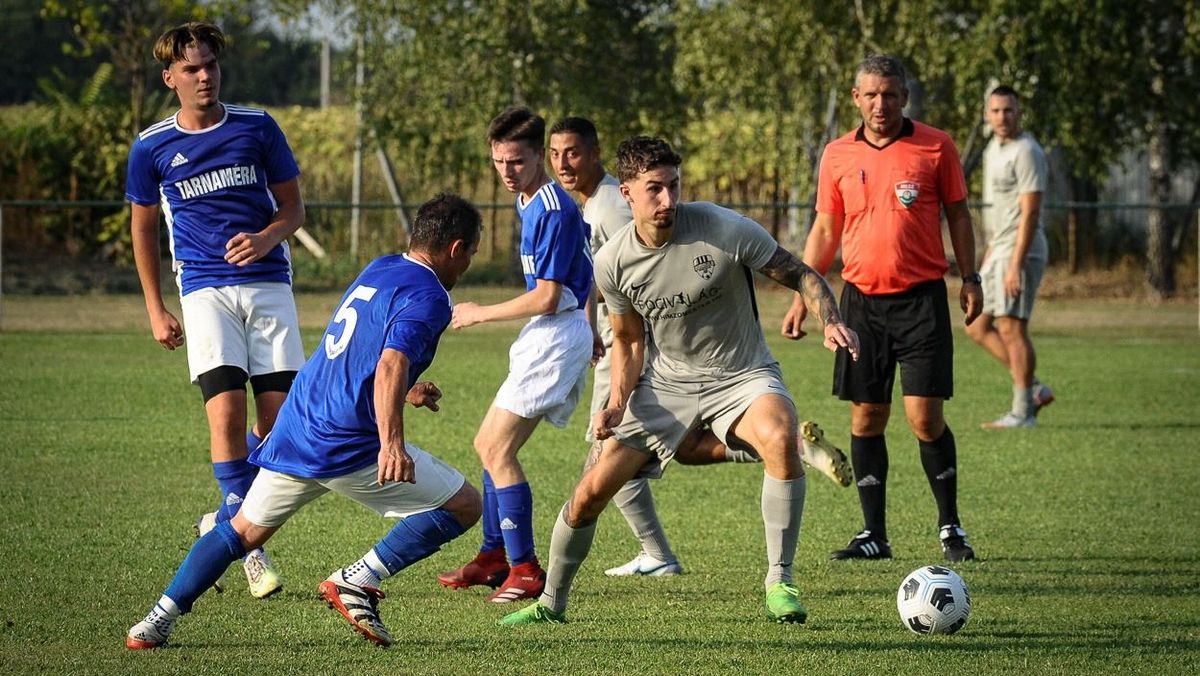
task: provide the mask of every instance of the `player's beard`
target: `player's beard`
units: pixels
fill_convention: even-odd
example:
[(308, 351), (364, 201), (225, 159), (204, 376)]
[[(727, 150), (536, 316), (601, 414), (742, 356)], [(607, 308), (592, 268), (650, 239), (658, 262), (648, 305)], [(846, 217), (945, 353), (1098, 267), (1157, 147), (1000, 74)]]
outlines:
[(672, 209), (664, 211), (656, 212), (652, 221), (655, 227), (662, 229), (673, 228), (676, 211)]

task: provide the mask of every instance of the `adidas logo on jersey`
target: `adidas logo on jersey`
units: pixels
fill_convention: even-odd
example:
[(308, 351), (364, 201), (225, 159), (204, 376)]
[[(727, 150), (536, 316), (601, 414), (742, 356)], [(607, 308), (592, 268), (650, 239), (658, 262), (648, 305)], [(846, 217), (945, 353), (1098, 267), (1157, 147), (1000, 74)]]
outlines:
[(189, 161), (187, 158), (180, 153), (177, 152), (170, 163), (171, 168), (177, 167), (186, 163)]
[(238, 504), (242, 502), (242, 498), (234, 493), (230, 493), (226, 496), (225, 503), (227, 505), (233, 505)]
[(518, 526), (510, 519), (506, 517), (501, 522), (499, 527), (503, 530), (515, 530)]

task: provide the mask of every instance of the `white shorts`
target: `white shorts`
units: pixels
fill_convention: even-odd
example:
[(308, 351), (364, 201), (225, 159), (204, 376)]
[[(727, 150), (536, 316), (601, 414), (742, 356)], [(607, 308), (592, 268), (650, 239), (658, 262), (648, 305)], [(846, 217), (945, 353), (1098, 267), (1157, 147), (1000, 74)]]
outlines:
[[(605, 354), (595, 365), (593, 369), (593, 379), (592, 396), (589, 419), (598, 411), (607, 406), (611, 392), (611, 367), (612, 329), (607, 304), (602, 302), (597, 304), (597, 330), (605, 348)], [(590, 442), (595, 441), (592, 425), (588, 423), (585, 435), (585, 441)]]
[(190, 377), (194, 384), (200, 375), (221, 366), (234, 366), (253, 376), (285, 371), (298, 371), (305, 361), (297, 313), (290, 285), (282, 282), (261, 282), (230, 286), (198, 289), (182, 297), (181, 302)]
[(496, 395), (492, 405), (528, 419), (543, 417), (551, 424), (561, 428), (567, 424), (582, 395), (592, 352), (592, 330), (582, 309), (555, 314), (535, 317), (527, 323), (510, 349), (509, 373)]
[(315, 479), (298, 477), (264, 469), (260, 470), (246, 496), (240, 510), (245, 518), (258, 526), (279, 527), (303, 506), (330, 491), (344, 495), (385, 517), (402, 518), (436, 509), (456, 494), (466, 481), (459, 471), (414, 445), (406, 444), (407, 451), (414, 461), (415, 484), (395, 482), (379, 485), (377, 481), (378, 465), (374, 463), (360, 470), (341, 476)]

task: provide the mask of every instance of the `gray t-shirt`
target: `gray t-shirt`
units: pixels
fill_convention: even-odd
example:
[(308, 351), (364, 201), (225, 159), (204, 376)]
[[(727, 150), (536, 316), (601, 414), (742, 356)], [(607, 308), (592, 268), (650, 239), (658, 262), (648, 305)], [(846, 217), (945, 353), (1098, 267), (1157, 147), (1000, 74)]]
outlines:
[[(984, 230), (993, 255), (1002, 252), (1012, 251), (1016, 243), (1020, 216), (1020, 194), (1046, 191), (1049, 171), (1044, 151), (1038, 142), (1026, 131), (1019, 136), (1003, 144), (994, 136), (985, 149), (983, 160), (983, 202), (988, 205), (982, 209)], [(1044, 258), (1047, 254), (1041, 212), (1028, 256)]]
[(632, 214), (628, 203), (620, 192), (620, 185), (616, 178), (606, 173), (591, 196), (584, 205), (582, 213), (584, 219), (591, 229), (590, 249), (594, 253), (617, 232), (632, 220)]
[(633, 223), (620, 230), (595, 256), (596, 283), (614, 314), (638, 313), (646, 320), (654, 349), (649, 355), (648, 375), (678, 380), (718, 379), (776, 362), (767, 347), (755, 310), (752, 272), (766, 264), (777, 249), (777, 243), (761, 225), (731, 210), (706, 202), (679, 204), (671, 240), (656, 250), (639, 243)]

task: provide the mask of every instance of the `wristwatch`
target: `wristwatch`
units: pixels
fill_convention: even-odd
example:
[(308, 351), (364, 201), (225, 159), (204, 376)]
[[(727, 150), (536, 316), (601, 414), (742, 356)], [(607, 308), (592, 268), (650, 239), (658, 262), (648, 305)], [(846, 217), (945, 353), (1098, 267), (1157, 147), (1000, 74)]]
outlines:
[(981, 275), (977, 272), (962, 277), (963, 284), (971, 284), (982, 285), (982, 280)]

